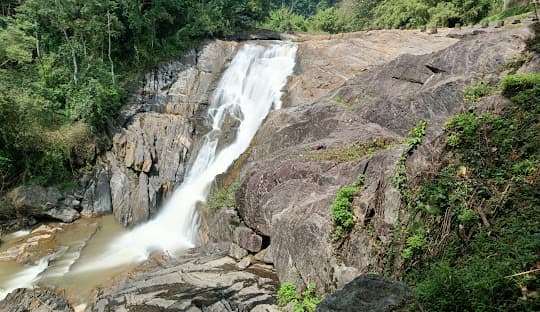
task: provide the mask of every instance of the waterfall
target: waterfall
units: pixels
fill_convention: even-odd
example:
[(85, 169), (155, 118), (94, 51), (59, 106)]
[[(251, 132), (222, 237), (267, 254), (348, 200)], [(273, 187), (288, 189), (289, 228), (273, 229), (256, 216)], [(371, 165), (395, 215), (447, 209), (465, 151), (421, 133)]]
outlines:
[[(197, 203), (206, 201), (210, 187), (216, 176), (225, 172), (231, 165), (248, 147), (253, 137), (271, 109), (280, 109), (282, 90), (294, 68), (297, 47), (290, 43), (278, 43), (265, 47), (253, 44), (246, 44), (239, 50), (223, 75), (212, 98), (208, 112), (208, 118), (213, 128), (204, 136), (204, 142), (196, 158), (183, 183), (179, 186), (158, 215), (152, 220), (115, 239), (100, 258), (76, 267), (75, 271), (93, 270), (117, 266), (146, 260), (153, 251), (172, 253), (194, 247), (197, 239), (199, 219), (196, 209)], [(217, 149), (221, 135), (224, 120), (228, 115), (240, 121), (234, 142), (219, 151)]]

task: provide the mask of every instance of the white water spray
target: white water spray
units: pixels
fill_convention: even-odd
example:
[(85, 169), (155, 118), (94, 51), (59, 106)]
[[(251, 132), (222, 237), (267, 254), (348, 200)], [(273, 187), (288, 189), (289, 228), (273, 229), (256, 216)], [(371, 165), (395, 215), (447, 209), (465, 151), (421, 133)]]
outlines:
[(39, 275), (47, 268), (49, 261), (52, 256), (47, 257), (43, 258), (35, 265), (27, 267), (26, 269), (18, 273), (7, 283), (0, 289), (0, 300), (3, 300), (9, 293), (18, 288), (29, 287), (34, 284), (37, 280)]
[[(287, 77), (292, 73), (295, 63), (296, 45), (287, 44), (276, 44), (266, 47), (251, 44), (247, 44), (239, 50), (221, 79), (209, 108), (209, 118), (212, 124), (212, 130), (204, 136), (205, 141), (198, 154), (191, 169), (182, 183), (156, 218), (115, 239), (100, 258), (75, 268), (75, 271), (97, 270), (146, 260), (152, 252), (157, 251), (172, 253), (194, 247), (197, 238), (198, 218), (196, 208), (197, 202), (205, 202), (211, 185), (217, 175), (224, 173), (235, 160), (246, 150), (261, 124), (273, 106), (278, 110), (281, 106), (282, 88), (286, 85)], [(234, 142), (220, 151), (216, 151), (221, 135), (221, 128), (227, 114), (240, 121)]]

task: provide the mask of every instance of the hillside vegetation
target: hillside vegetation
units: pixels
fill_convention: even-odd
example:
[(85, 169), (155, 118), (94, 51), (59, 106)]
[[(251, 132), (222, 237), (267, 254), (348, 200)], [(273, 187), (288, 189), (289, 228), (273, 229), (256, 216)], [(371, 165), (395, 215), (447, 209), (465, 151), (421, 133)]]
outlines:
[(331, 33), (377, 27), (410, 27), (434, 23), (449, 25), (456, 22), (476, 22), (502, 8), (503, 1), (490, 0), (474, 1), (448, 1), (412, 0), (403, 1), (311, 0), (284, 1), (242, 0), (183, 1), (178, 0), (128, 1), (7, 0), (0, 3), (0, 105), (2, 113), (0, 127), (0, 191), (19, 184), (53, 184), (71, 180), (83, 168), (92, 166), (95, 148), (106, 148), (106, 140), (96, 141), (110, 125), (115, 115), (126, 99), (128, 86), (137, 79), (142, 70), (163, 60), (171, 59), (205, 38), (228, 36), (240, 31), (265, 28), (281, 31), (295, 30)]
[(451, 27), (458, 23), (462, 24), (477, 23), (488, 17), (493, 16), (490, 20), (494, 20), (531, 11), (533, 6), (520, 6), (504, 10), (504, 0), (448, 0), (444, 1), (424, 0), (343, 0), (332, 4), (327, 1), (319, 1), (315, 14), (305, 15), (313, 12), (313, 10), (299, 11), (296, 6), (285, 6), (270, 12), (268, 19), (260, 26), (280, 31), (302, 31), (335, 33), (355, 31), (368, 29), (409, 28), (436, 25), (443, 27)]
[[(252, 29), (255, 23), (263, 18), (271, 7), (271, 2), (259, 0), (218, 0), (204, 1), (168, 0), (150, 1), (90, 0), (9, 0), (0, 2), (0, 132), (0, 190), (22, 183), (50, 184), (68, 181), (83, 167), (93, 165), (94, 134), (103, 132), (125, 100), (129, 83), (136, 80), (143, 69), (160, 61), (175, 57), (204, 38), (229, 35), (239, 31)], [(77, 151), (90, 151), (82, 158)]]
[[(508, 75), (495, 86), (477, 85), (464, 89), (464, 100), (472, 105), (483, 100), (488, 103), (494, 100), (484, 98), (494, 93), (508, 99), (508, 103), (494, 112), (482, 112), (472, 109), (468, 113), (455, 116), (446, 124), (445, 133), (447, 159), (438, 172), (425, 175), (421, 183), (408, 189), (407, 204), (414, 221), (407, 228), (407, 237), (402, 239), (406, 245), (402, 255), (408, 268), (405, 279), (413, 288), (418, 301), (411, 310), (445, 311), (538, 311), (540, 304), (537, 291), (540, 285), (538, 274), (540, 267), (540, 219), (540, 140), (540, 73)], [(511, 62), (505, 68), (515, 70), (524, 63)], [(531, 41), (530, 47), (534, 54), (538, 51), (537, 41)]]

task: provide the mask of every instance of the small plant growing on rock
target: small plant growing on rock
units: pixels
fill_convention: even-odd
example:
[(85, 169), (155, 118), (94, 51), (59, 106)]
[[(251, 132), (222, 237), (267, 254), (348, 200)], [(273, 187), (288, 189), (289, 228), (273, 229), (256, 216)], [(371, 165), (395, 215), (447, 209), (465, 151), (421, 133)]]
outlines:
[(340, 163), (353, 161), (357, 161), (365, 157), (373, 157), (378, 151), (389, 148), (397, 141), (392, 138), (379, 138), (368, 142), (358, 142), (340, 147), (307, 152), (307, 157), (312, 160), (327, 161), (331, 161), (336, 163)]
[(355, 182), (355, 186), (358, 188), (363, 188), (365, 184), (365, 176), (363, 174), (359, 174), (361, 175), (358, 175)]
[(332, 220), (336, 226), (336, 230), (333, 236), (333, 240), (336, 241), (343, 237), (344, 232), (349, 229), (355, 224), (354, 217), (352, 210), (352, 203), (354, 196), (358, 190), (355, 185), (350, 185), (344, 187), (339, 190), (335, 200), (331, 207), (332, 213)]
[(282, 284), (279, 290), (278, 291), (277, 296), (278, 304), (281, 306), (286, 306), (288, 303), (293, 302), (297, 302), (299, 295), (297, 291), (295, 286), (291, 283), (289, 282), (285, 282), (287, 283)]
[(403, 258), (407, 260), (411, 259), (417, 254), (425, 249), (427, 245), (427, 241), (425, 235), (425, 231), (422, 229), (418, 229), (415, 234), (409, 237), (408, 237), (406, 246), (403, 251), (402, 254)]
[(463, 100), (466, 102), (470, 103), (474, 103), (480, 101), (482, 98), (491, 94), (495, 91), (496, 88), (492, 87), (486, 82), (479, 82), (472, 85), (473, 86), (465, 87), (463, 90)]
[(214, 191), (211, 195), (208, 203), (208, 207), (213, 209), (217, 208), (228, 207), (235, 207), (235, 199), (236, 193), (240, 187), (240, 182), (241, 181), (237, 180), (230, 185), (230, 186), (218, 189)]
[(532, 58), (528, 55), (522, 54), (520, 53), (513, 57), (504, 64), (501, 66), (501, 70), (509, 70), (514, 71), (518, 69), (522, 66), (528, 61)]
[(395, 175), (392, 182), (394, 187), (396, 188), (407, 201), (411, 196), (408, 186), (406, 171), (406, 163), (407, 159), (412, 153), (415, 148), (422, 143), (422, 139), (426, 132), (427, 124), (426, 120), (420, 120), (414, 128), (409, 131), (407, 141), (407, 148), (403, 151), (397, 164), (395, 170)]
[(286, 307), (289, 303), (293, 303), (293, 312), (314, 312), (318, 304), (322, 301), (323, 297), (316, 296), (316, 287), (314, 283), (310, 283), (307, 289), (303, 292), (299, 293), (294, 285), (294, 284), (287, 282), (282, 284), (277, 294), (278, 304), (282, 307)]

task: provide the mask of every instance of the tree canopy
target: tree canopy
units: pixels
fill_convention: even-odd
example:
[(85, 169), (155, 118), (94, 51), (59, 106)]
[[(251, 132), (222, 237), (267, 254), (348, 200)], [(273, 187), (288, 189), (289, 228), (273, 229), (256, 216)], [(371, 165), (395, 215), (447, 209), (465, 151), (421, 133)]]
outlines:
[(137, 78), (144, 68), (178, 55), (203, 38), (229, 35), (242, 30), (251, 29), (267, 15), (272, 3), (264, 0), (7, 0), (0, 0), (0, 110), (0, 189), (19, 183), (57, 183), (67, 179), (86, 163), (78, 163), (73, 154), (78, 145), (84, 144), (81, 133), (102, 131), (124, 101), (126, 85)]

